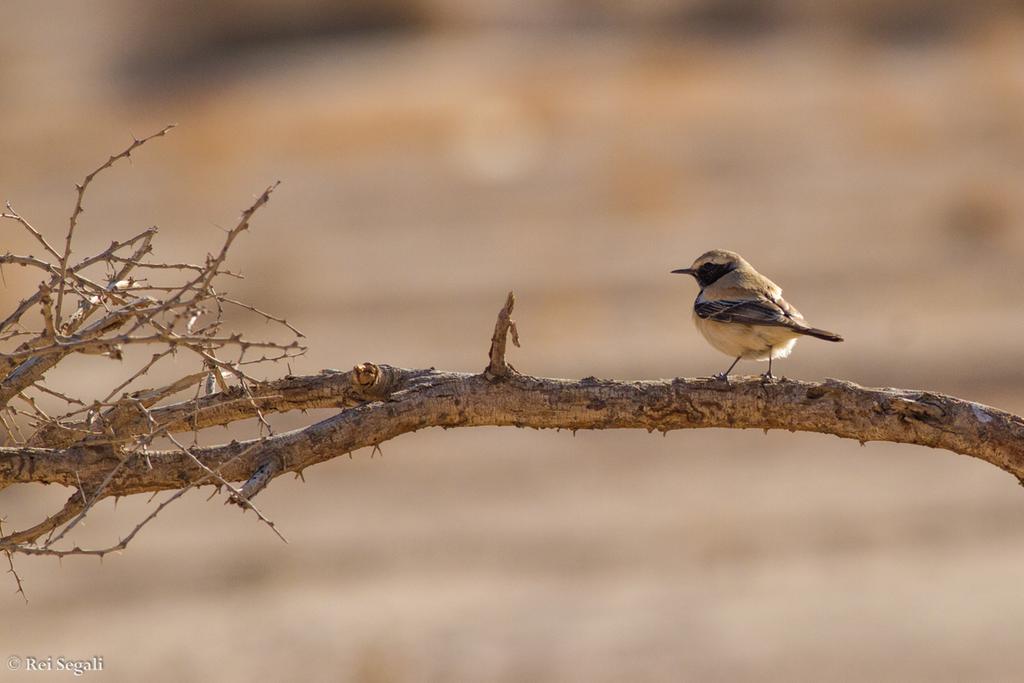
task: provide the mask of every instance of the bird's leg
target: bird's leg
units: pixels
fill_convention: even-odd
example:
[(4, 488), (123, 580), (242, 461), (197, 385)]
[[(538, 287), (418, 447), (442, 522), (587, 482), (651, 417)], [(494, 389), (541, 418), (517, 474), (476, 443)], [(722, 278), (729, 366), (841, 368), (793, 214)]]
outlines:
[(739, 361), (742, 357), (737, 357), (727, 370), (721, 373), (715, 375), (712, 377), (716, 380), (728, 382), (728, 375)]
[(768, 382), (774, 381), (774, 377), (771, 370), (772, 366), (772, 353), (773, 349), (771, 346), (769, 349), (769, 364), (767, 372), (762, 375), (763, 381)]

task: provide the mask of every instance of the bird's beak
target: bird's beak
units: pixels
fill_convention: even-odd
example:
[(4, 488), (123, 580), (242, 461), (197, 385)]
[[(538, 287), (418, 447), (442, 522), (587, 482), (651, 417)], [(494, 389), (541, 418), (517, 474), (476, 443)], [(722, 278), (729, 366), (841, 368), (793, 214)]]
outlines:
[(694, 273), (693, 269), (689, 268), (684, 268), (678, 269), (671, 271), (671, 273), (676, 274), (684, 274), (693, 275)]

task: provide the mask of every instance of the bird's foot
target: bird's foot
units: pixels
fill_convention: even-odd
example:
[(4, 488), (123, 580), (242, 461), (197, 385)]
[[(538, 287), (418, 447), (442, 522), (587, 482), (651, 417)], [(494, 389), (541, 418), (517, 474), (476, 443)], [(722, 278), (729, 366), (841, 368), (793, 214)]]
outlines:
[(766, 372), (761, 375), (761, 382), (764, 384), (770, 384), (774, 383), (779, 380), (770, 372)]
[(727, 373), (723, 372), (712, 375), (712, 379), (716, 381), (720, 381), (729, 384), (729, 378)]

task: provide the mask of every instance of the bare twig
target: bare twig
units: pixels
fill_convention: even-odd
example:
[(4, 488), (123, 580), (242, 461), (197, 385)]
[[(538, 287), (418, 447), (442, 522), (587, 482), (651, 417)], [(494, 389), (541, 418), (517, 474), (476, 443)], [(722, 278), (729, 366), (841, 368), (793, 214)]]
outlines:
[[(48, 545), (39, 546), (23, 542), (13, 548), (16, 552), (28, 555), (35, 555), (50, 556), (60, 558), (71, 556), (93, 556), (101, 558), (110, 553), (123, 551), (139, 532), (153, 520), (165, 508), (194, 487), (190, 485), (175, 491), (172, 495), (162, 502), (148, 515), (144, 518), (122, 539), (117, 543), (108, 547), (97, 549), (84, 549), (77, 546), (64, 550), (52, 548)], [(6, 543), (6, 539), (0, 539), (0, 546)]]
[(285, 319), (274, 316), (246, 303), (219, 294), (216, 299), (240, 307), (255, 313), (269, 321), (273, 321), (282, 325), (289, 329), (292, 333), (301, 338), (306, 337), (303, 333), (293, 326)]
[(61, 256), (49, 243), (42, 234), (35, 228), (24, 218), (14, 210), (10, 202), (6, 202), (6, 206), (7, 212), (0, 214), (0, 218), (3, 218), (16, 221), (26, 229), (43, 247), (49, 255), (59, 260)]
[(75, 186), (77, 195), (75, 205), (69, 220), (68, 228), (66, 233), (64, 251), (59, 257), (60, 261), (60, 277), (61, 285), (58, 289), (58, 294), (56, 306), (56, 319), (60, 320), (65, 287), (63, 283), (66, 279), (68, 270), (68, 263), (71, 253), (72, 241), (79, 217), (84, 210), (83, 202), (87, 189), (97, 175), (109, 168), (120, 159), (128, 159), (133, 151), (152, 139), (163, 136), (177, 125), (169, 124), (159, 131), (155, 133), (140, 139), (133, 139), (132, 143), (120, 153), (110, 156), (107, 161), (85, 176), (83, 182)]
[[(7, 572), (12, 575), (16, 585), (16, 593), (21, 595), (27, 605), (28, 603), (28, 599), (23, 586), (22, 580), (15, 568), (13, 558), (13, 553), (9, 550), (5, 550), (4, 553), (6, 557), (8, 565), (8, 569)], [(0, 521), (0, 537), (4, 537), (2, 519)]]
[(171, 442), (212, 479), (231, 493), (229, 501), (244, 508), (253, 510), (259, 520), (268, 526), (284, 543), (289, 542), (277, 528), (274, 522), (269, 519), (250, 502), (251, 495), (243, 490), (236, 489), (233, 485), (223, 478), (218, 471), (212, 470), (196, 457), (187, 447), (183, 445), (172, 436), (168, 435)]

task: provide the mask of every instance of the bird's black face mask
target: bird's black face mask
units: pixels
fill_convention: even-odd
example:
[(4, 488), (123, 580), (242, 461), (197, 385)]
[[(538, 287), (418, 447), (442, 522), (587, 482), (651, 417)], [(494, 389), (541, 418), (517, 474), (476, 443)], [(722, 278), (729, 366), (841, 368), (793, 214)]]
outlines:
[(736, 263), (721, 264), (713, 263), (705, 263), (693, 273), (698, 283), (702, 289), (710, 285), (722, 277), (736, 268)]

